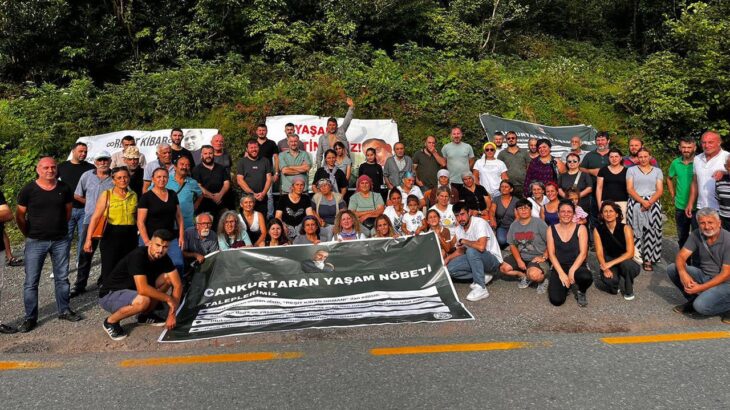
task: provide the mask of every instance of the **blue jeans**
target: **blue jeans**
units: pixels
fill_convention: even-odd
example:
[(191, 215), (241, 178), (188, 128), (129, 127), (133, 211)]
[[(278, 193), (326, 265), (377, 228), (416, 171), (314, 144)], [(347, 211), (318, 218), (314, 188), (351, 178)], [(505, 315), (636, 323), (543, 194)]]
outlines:
[[(83, 227), (83, 222), (85, 215), (85, 208), (73, 208), (71, 218), (68, 222), (68, 229), (67, 238), (69, 245), (73, 242), (74, 231), (77, 231), (77, 235), (78, 239), (76, 257), (76, 262), (77, 268), (79, 262), (83, 245), (83, 235), (85, 235), (85, 231)], [(70, 264), (70, 257), (69, 262)]]
[(509, 244), (508, 245), (507, 238), (508, 228), (500, 227), (499, 226), (496, 230), (496, 235), (498, 243), (501, 249), (505, 249)]
[[(667, 268), (667, 274), (669, 278), (679, 289), (688, 301), (692, 303), (695, 310), (702, 315), (711, 316), (725, 313), (730, 311), (730, 282), (725, 282), (716, 286), (697, 294), (692, 295), (685, 293), (684, 288), (679, 278), (679, 274), (675, 264), (670, 264)], [(709, 281), (714, 277), (704, 273), (702, 270), (696, 267), (687, 265), (686, 269), (688, 273), (697, 283), (702, 284)]]
[[(181, 277), (184, 275), (185, 270), (185, 266), (183, 256), (180, 246), (177, 238), (171, 241), (170, 240), (168, 251), (167, 253), (171, 259)], [(138, 242), (139, 246), (145, 246), (143, 241), (142, 241), (141, 237), (138, 237)], [(177, 230), (173, 232), (177, 233)]]
[(485, 272), (496, 272), (500, 264), (496, 257), (488, 251), (480, 252), (471, 248), (467, 248), (465, 255), (459, 256), (453, 259), (448, 263), (447, 268), (451, 276), (458, 279), (472, 279), (473, 282), (483, 287), (485, 286)]
[(675, 219), (677, 230), (679, 247), (681, 248), (687, 240), (690, 233), (690, 226), (694, 230), (698, 229), (698, 225), (697, 223), (696, 216), (693, 214), (692, 218), (687, 218), (686, 214), (684, 209), (675, 209)]
[(41, 273), (46, 256), (50, 253), (53, 268), (55, 293), (58, 314), (69, 312), (69, 298), (70, 286), (68, 278), (69, 243), (66, 238), (53, 241), (27, 238), (25, 242), (24, 259), (25, 272), (24, 291), (25, 320), (38, 320), (38, 287)]

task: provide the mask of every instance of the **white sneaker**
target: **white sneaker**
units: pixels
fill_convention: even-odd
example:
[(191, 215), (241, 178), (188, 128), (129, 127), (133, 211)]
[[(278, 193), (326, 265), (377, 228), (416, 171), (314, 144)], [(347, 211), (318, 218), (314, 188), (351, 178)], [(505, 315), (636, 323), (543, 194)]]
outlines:
[(546, 293), (548, 288), (549, 280), (548, 278), (545, 278), (545, 280), (539, 284), (538, 285), (536, 291), (538, 294), (542, 294)]
[(528, 280), (526, 276), (522, 276), (518, 284), (518, 288), (520, 289), (524, 289), (530, 286), (531, 282), (531, 281)]
[(474, 289), (466, 296), (466, 300), (473, 301), (477, 301), (488, 297), (489, 293), (487, 289), (482, 287), (478, 287)]
[(625, 300), (630, 301), (635, 299), (635, 295), (632, 293), (630, 294), (624, 294), (624, 296), (623, 296)]
[(485, 286), (491, 282), (493, 280), (494, 276), (489, 274), (485, 274), (484, 280), (485, 284)]
[(469, 285), (470, 289), (473, 289), (471, 290), (481, 287), (478, 284), (473, 282)]

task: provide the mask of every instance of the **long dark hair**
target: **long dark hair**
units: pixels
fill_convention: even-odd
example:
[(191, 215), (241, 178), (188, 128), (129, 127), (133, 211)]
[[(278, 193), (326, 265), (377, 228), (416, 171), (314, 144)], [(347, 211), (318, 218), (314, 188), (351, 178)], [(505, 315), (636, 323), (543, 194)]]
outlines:
[(267, 233), (265, 239), (265, 243), (268, 244), (271, 242), (270, 229), (273, 225), (278, 225), (282, 231), (279, 242), (280, 244), (284, 244), (284, 243), (288, 244), (292, 243), (288, 237), (287, 230), (284, 224), (280, 219), (276, 218), (271, 218), (267, 223)]

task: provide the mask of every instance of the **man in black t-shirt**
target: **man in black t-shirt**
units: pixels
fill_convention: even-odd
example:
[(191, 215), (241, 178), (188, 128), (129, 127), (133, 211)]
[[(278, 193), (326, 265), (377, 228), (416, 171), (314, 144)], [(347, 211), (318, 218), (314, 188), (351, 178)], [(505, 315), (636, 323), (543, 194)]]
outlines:
[[(259, 145), (259, 157), (267, 159), (270, 163), (272, 172), (271, 181), (271, 187), (278, 187), (280, 174), (279, 169), (279, 150), (277, 144), (271, 140), (267, 138), (268, 130), (267, 125), (262, 123), (257, 125), (256, 132), (256, 140)], [(266, 215), (268, 220), (273, 216), (274, 204), (273, 193), (274, 189), (269, 189), (267, 193), (267, 200), (266, 205), (268, 211)]]
[[(157, 230), (153, 234), (147, 246), (138, 247), (118, 263), (109, 275), (104, 277), (99, 291), (99, 305), (112, 314), (103, 321), (103, 327), (112, 340), (121, 340), (127, 336), (119, 321), (138, 314), (137, 323), (148, 324), (155, 326), (165, 326), (169, 330), (175, 327), (176, 322), (175, 313), (180, 302), (182, 294), (182, 285), (180, 276), (167, 253), (170, 241), (176, 237), (168, 230)], [(167, 303), (169, 309), (166, 320), (151, 313), (159, 302)]]
[(183, 138), (183, 131), (179, 128), (174, 128), (171, 132), (170, 138), (171, 142), (170, 146), (171, 148), (171, 159), (173, 164), (176, 163), (178, 158), (184, 156), (190, 160), (191, 166), (195, 166), (195, 162), (192, 153), (181, 145)]
[[(4, 194), (0, 191), (0, 225), (13, 219), (12, 213), (6, 201)], [(4, 334), (8, 334), (15, 333), (17, 330), (0, 322), (0, 333)], [(0, 294), (2, 289), (1, 288), (4, 282), (3, 280), (4, 270), (0, 272)], [(4, 243), (0, 240), (0, 251), (3, 251), (5, 247)], [(4, 269), (4, 267), (0, 265), (0, 269)], [(2, 301), (0, 298), (0, 302)]]
[[(94, 165), (86, 161), (88, 149), (87, 144), (80, 142), (74, 144), (71, 154), (71, 159), (58, 165), (58, 179), (67, 184), (71, 189), (73, 194), (83, 173), (90, 170), (95, 169)], [(74, 199), (73, 201), (71, 217), (68, 223), (68, 227), (67, 238), (69, 242), (69, 247), (73, 239), (74, 231), (77, 231), (78, 238), (81, 238), (83, 234), (83, 223), (85, 216), (85, 204)], [(83, 244), (77, 243), (76, 264), (77, 267), (79, 261)]]
[(274, 211), (269, 208), (267, 196), (271, 186), (273, 178), (272, 176), (273, 172), (269, 161), (259, 153), (260, 147), (256, 140), (251, 139), (247, 142), (246, 155), (237, 162), (237, 183), (242, 190), (244, 194), (250, 194), (254, 196), (255, 204), (255, 210), (265, 215)]
[(203, 198), (200, 204), (196, 210), (196, 214), (207, 212), (211, 213), (214, 217), (214, 226), (216, 226), (221, 212), (227, 207), (223, 200), (230, 189), (230, 176), (224, 167), (214, 162), (214, 148), (210, 145), (204, 145), (201, 149), (201, 161), (192, 171), (192, 178), (198, 182), (203, 192)]
[(24, 290), (25, 320), (18, 331), (27, 332), (36, 327), (38, 315), (38, 286), (42, 269), (46, 257), (50, 252), (53, 268), (55, 293), (59, 319), (76, 322), (83, 318), (71, 310), (69, 304), (69, 294), (70, 288), (68, 276), (69, 241), (67, 239), (68, 222), (71, 216), (73, 195), (69, 186), (57, 179), (57, 166), (55, 160), (49, 156), (40, 159), (36, 168), (38, 179), (26, 185), (19, 193), (16, 220), (18, 227), (25, 237), (25, 275)]

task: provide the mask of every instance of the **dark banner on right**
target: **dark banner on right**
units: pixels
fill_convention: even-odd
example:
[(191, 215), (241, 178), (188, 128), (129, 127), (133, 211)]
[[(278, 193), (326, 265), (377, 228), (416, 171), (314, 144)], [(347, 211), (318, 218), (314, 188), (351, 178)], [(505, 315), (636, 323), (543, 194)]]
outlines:
[(582, 124), (571, 126), (549, 126), (516, 120), (511, 120), (488, 114), (480, 114), (480, 120), (481, 124), (487, 136), (491, 139), (495, 132), (499, 131), (505, 134), (509, 131), (513, 131), (517, 133), (519, 146), (526, 148), (528, 139), (533, 138), (545, 138), (551, 141), (553, 145), (552, 151), (557, 157), (563, 153), (570, 150), (570, 141), (571, 137), (576, 135), (580, 136), (583, 143), (583, 150), (591, 150), (595, 148), (595, 137), (598, 131), (591, 126)]

